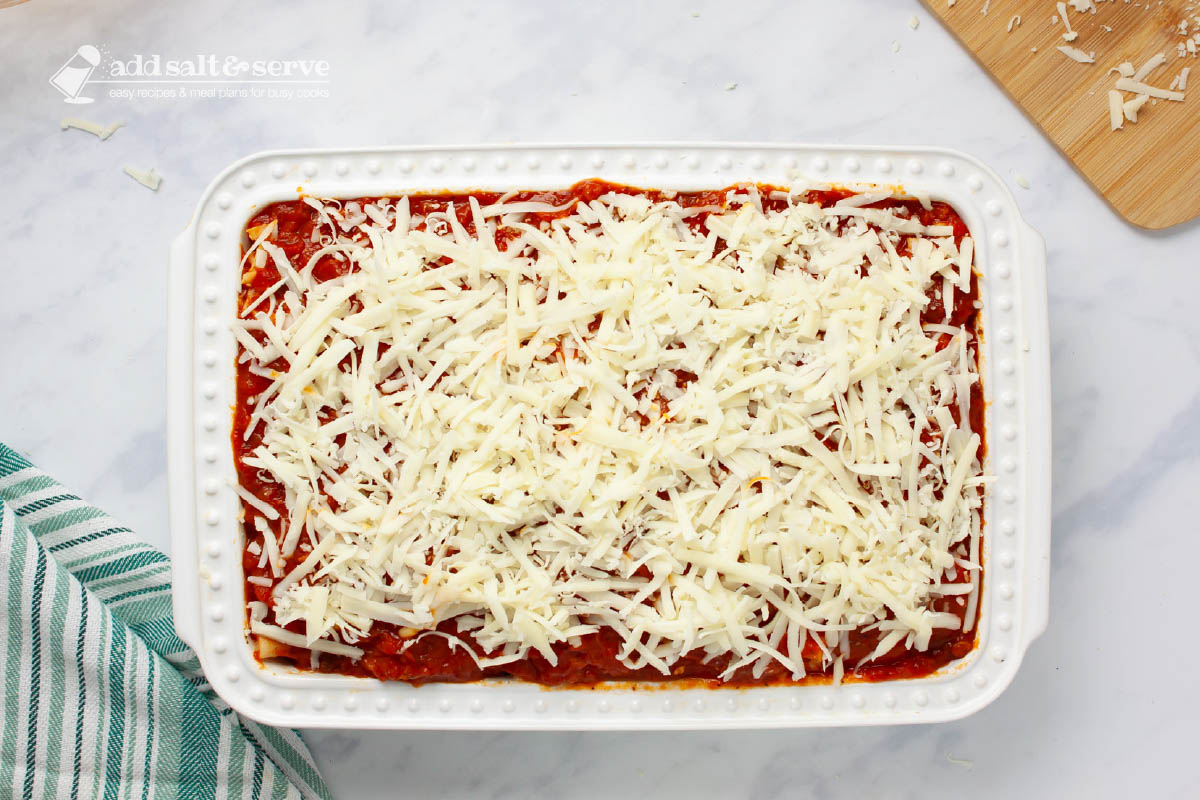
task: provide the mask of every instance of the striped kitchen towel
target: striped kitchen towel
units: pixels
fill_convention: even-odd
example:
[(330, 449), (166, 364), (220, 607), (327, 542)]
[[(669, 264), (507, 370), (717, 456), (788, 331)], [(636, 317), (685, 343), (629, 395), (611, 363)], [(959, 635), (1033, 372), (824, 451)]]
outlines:
[(0, 795), (27, 800), (56, 797), (143, 800), (150, 798), (329, 798), (329, 793), (297, 732), (264, 727), (240, 717), (212, 693), (193, 653), (175, 634), (171, 613), (169, 560), (98, 509), (88, 505), (15, 452), (0, 443), (0, 580), (6, 583), (6, 601), (0, 609), (0, 639), (5, 650), (0, 669), (3, 708), (0, 712)]

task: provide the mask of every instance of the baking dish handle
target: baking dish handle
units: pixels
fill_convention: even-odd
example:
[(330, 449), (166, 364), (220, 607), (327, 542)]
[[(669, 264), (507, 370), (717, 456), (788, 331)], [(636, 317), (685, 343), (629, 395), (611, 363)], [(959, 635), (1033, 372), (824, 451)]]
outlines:
[(1038, 232), (1022, 220), (1021, 241), (1021, 305), (1025, 310), (1024, 341), (1038, 345), (1025, 348), (1023, 370), (1029, 387), (1026, 414), (1028, 480), (1027, 495), (1029, 502), (1024, 522), (1025, 549), (1022, 593), (1023, 597), (1022, 644), (1026, 647), (1047, 629), (1049, 604), (1051, 529), (1051, 469), (1052, 445), (1050, 370), (1045, 241)]
[(197, 581), (197, 538), (195, 534), (194, 451), (192, 403), (193, 391), (193, 353), (194, 231), (190, 226), (172, 242), (169, 257), (167, 311), (167, 441), (169, 523), (172, 569), (174, 622), (179, 637), (196, 651), (200, 651), (198, 586)]

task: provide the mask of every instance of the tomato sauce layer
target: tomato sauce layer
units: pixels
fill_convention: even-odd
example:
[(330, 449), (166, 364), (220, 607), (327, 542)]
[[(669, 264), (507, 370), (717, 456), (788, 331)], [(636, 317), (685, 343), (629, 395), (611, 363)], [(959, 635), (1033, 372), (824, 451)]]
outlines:
[[(719, 677), (729, 664), (730, 655), (711, 656), (698, 649), (683, 655), (667, 676), (651, 667), (631, 669), (617, 659), (624, 642), (611, 628), (581, 637), (578, 645), (555, 644), (556, 665), (532, 649), (523, 660), (481, 670), (474, 657), (489, 655), (472, 643), (474, 656), (465, 646), (443, 636), (414, 636), (415, 631), (376, 621), (369, 636), (354, 644), (365, 652), (360, 659), (321, 653), (316, 671), (412, 682), (464, 682), (505, 677), (555, 686), (584, 686), (609, 681), (658, 682), (682, 679), (716, 686), (796, 684), (784, 666), (775, 661), (757, 678), (744, 668), (723, 680)], [(250, 546), (263, 547), (254, 519), (259, 517), (276, 536), (288, 513), (282, 487), (242, 461), (262, 443), (262, 425), (245, 437), (255, 399), (272, 381), (251, 372), (246, 363), (238, 363), (232, 444), (241, 486), (279, 511), (280, 520), (268, 521), (257, 508), (243, 502), (245, 545), (243, 556), (246, 600), (273, 605), (271, 590), (277, 580)], [(972, 651), (976, 642), (976, 631), (936, 629), (927, 650), (917, 652), (901, 646), (844, 674), (846, 680), (875, 681), (923, 677)], [(571, 214), (571, 201), (587, 202), (610, 192), (641, 194), (655, 201), (671, 199), (685, 207), (725, 208), (727, 192), (738, 187), (692, 192), (650, 190), (588, 179), (563, 190), (505, 193), (506, 202), (539, 202), (568, 207), (553, 213), (529, 213), (524, 220), (532, 225)], [(278, 226), (271, 239), (295, 263), (305, 264), (321, 246), (313, 234), (320, 221), (316, 210), (301, 199), (270, 204), (251, 217), (246, 231), (255, 232), (272, 221)], [(939, 285), (930, 289), (921, 321), (965, 328), (973, 333), (968, 343), (978, 353), (978, 276), (973, 270), (968, 292), (955, 288), (946, 298)], [(407, 194), (413, 216), (444, 211), (453, 203), (460, 222), (469, 233), (475, 232), (467, 201), (472, 196), (483, 206), (498, 201), (500, 192)], [(932, 202), (928, 208), (916, 199), (891, 197), (868, 206), (904, 209), (925, 225), (951, 226), (956, 245), (969, 233), (963, 220), (948, 203)], [(248, 265), (243, 273), (239, 309), (253, 303), (281, 279), (271, 260), (257, 267)], [(832, 668), (810, 635), (801, 654), (807, 674), (801, 682), (824, 682), (832, 678)], [(878, 643), (878, 633), (851, 631), (848, 663), (854, 664), (869, 655)], [(311, 669), (310, 650), (272, 641), (271, 656), (293, 661), (299, 669)], [(971, 390), (969, 427), (985, 441), (983, 391), (977, 381)], [(348, 264), (327, 255), (318, 260), (312, 273), (319, 282), (344, 274)], [(826, 208), (856, 193), (847, 189), (808, 191), (806, 200)], [(765, 211), (782, 209), (787, 203), (778, 187), (758, 185)], [(936, 599), (929, 607), (965, 619), (966, 607), (960, 596)], [(443, 621), (437, 629), (465, 642), (472, 642), (469, 632), (459, 633), (455, 618)], [(303, 546), (284, 562), (284, 574), (308, 555)], [(501, 227), (495, 235), (501, 248), (517, 236), (516, 232)], [(703, 211), (690, 218), (690, 224), (702, 228), (711, 211)], [(967, 582), (970, 576), (961, 568), (952, 582)], [(304, 634), (302, 621), (286, 626), (297, 634)], [(357, 198), (360, 205), (390, 198)], [(942, 333), (939, 347), (949, 345), (950, 336)], [(271, 366), (285, 371), (285, 361)], [(959, 425), (957, 406), (950, 406)]]

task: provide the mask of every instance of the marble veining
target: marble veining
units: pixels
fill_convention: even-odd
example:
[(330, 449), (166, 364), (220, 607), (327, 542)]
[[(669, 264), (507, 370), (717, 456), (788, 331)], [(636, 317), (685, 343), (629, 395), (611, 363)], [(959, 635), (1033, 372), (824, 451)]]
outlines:
[[(1109, 796), (1136, 790), (1162, 796), (1188, 795), (1189, 730), (1200, 709), (1193, 667), (1200, 649), (1187, 635), (1200, 517), (1200, 321), (1190, 297), (1200, 289), (1200, 224), (1150, 234), (1123, 223), (914, 0), (842, 0), (836, 3), (605, 3), (376, 4), (333, 7), (316, 2), (153, 4), (116, 0), (100, 5), (34, 0), (0, 12), (0, 131), (8, 148), (0, 166), (0, 365), (0, 436), (157, 545), (167, 549), (164, 420), (166, 252), (209, 179), (231, 160), (266, 147), (488, 142), (710, 140), (948, 145), (972, 153), (991, 165), (1011, 186), (1026, 217), (1047, 239), (1054, 393), (1054, 546), (1050, 626), (1003, 697), (974, 717), (947, 725), (824, 731), (612, 734), (311, 732), (307, 738), (338, 797), (612, 797), (614, 790), (661, 797), (717, 795), (754, 797)], [(250, 59), (324, 59), (331, 65), (325, 97), (118, 99), (92, 84), (93, 105), (67, 105), (46, 80), (85, 42), (127, 59), (138, 53), (178, 59), (204, 52)], [(108, 142), (57, 127), (62, 116), (126, 123)], [(121, 173), (123, 165), (157, 168), (165, 183), (153, 194)], [(1155, 666), (1140, 674), (1132, 665), (1145, 647)]]

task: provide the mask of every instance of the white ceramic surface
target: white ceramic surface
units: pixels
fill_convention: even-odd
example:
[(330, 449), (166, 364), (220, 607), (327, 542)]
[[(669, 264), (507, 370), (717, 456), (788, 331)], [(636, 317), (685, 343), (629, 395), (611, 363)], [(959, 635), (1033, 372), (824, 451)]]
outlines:
[[(1046, 327), (1044, 244), (1021, 218), (1014, 198), (994, 171), (963, 154), (943, 149), (800, 145), (702, 145), (455, 147), (263, 152), (225, 168), (201, 196), (194, 217), (172, 245), (168, 299), (168, 456), (176, 628), (198, 654), (212, 686), (232, 707), (263, 722), (296, 727), (499, 729), (677, 729), (828, 726), (933, 722), (959, 718), (985, 707), (1010, 683), (1028, 646), (1046, 625), (1049, 557), (1049, 345)], [(350, 198), (432, 188), (560, 188), (592, 175), (644, 186), (684, 189), (717, 187), (748, 179), (783, 185), (802, 176), (865, 188), (901, 181), (907, 191), (952, 203), (974, 236), (984, 331), (980, 360), (989, 435), (983, 470), (995, 478), (985, 496), (984, 580), (976, 651), (926, 679), (865, 684), (742, 689), (660, 688), (650, 692), (619, 689), (552, 691), (513, 681), (415, 687), (402, 683), (301, 673), (281, 665), (257, 665), (243, 634), (240, 500), (229, 486), (237, 480), (230, 445), (237, 344), (227, 324), (236, 314), (244, 222), (266, 203), (303, 194)]]
[[(338, 797), (612, 797), (616, 791), (653, 797), (1027, 797), (1192, 796), (1193, 728), (1200, 702), (1194, 671), (1200, 644), (1188, 634), (1200, 546), (1200, 407), (1199, 224), (1151, 235), (1123, 224), (914, 0), (870, 0), (582, 4), (546, 3), (331, 5), (319, 2), (154, 4), (120, 0), (86, 6), (61, 0), (35, 0), (0, 12), (0, 187), (0, 375), (0, 436), (164, 549), (168, 547), (165, 464), (166, 253), (211, 175), (242, 154), (275, 147), (526, 141), (764, 140), (948, 145), (967, 151), (993, 166), (1012, 186), (1024, 215), (1047, 239), (1054, 406), (1054, 541), (1050, 624), (1003, 697), (967, 720), (943, 725), (812, 731), (572, 734), (316, 732), (307, 738)], [(47, 80), (79, 46), (89, 41), (119, 54), (226, 52), (254, 58), (320, 58), (330, 62), (329, 98), (313, 100), (121, 100), (103, 96), (86, 108), (66, 105)], [(128, 124), (105, 143), (76, 131), (58, 132), (59, 119), (76, 115)], [(120, 173), (124, 164), (157, 167), (165, 179), (153, 194)], [(1139, 670), (1141, 647), (1151, 653), (1152, 667)]]

